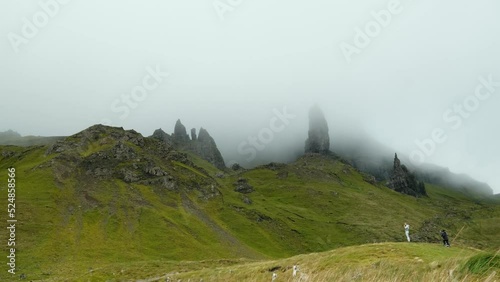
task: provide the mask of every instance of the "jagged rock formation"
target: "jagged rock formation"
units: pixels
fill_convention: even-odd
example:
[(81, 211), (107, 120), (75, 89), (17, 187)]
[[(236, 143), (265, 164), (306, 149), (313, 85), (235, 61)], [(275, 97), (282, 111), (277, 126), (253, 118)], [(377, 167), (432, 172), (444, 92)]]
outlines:
[(416, 179), (415, 175), (410, 172), (405, 165), (401, 165), (401, 163), (396, 154), (395, 155), (393, 169), (390, 179), (387, 184), (388, 187), (400, 193), (409, 195), (417, 197), (423, 196), (427, 196), (424, 183)]
[(309, 114), (309, 125), (308, 138), (305, 145), (305, 153), (313, 153), (328, 154), (330, 147), (330, 140), (328, 132), (329, 131), (327, 123), (323, 113), (319, 107), (316, 105), (310, 109)]
[(162, 140), (168, 143), (171, 143), (179, 149), (188, 150), (198, 155), (218, 168), (222, 170), (226, 169), (226, 167), (222, 156), (214, 140), (210, 135), (207, 130), (201, 128), (197, 137), (196, 129), (191, 129), (191, 139), (186, 131), (186, 127), (178, 119), (175, 125), (174, 132), (171, 136), (159, 129), (155, 131), (152, 137)]
[(197, 139), (196, 130), (197, 129), (193, 128), (191, 130), (191, 139), (194, 141), (198, 140)]
[(174, 128), (174, 132), (172, 136), (173, 138), (174, 143), (178, 144), (182, 144), (190, 140), (190, 139), (187, 133), (186, 128), (181, 122), (179, 118), (176, 123)]
[[(220, 152), (218, 149), (216, 144), (214, 140), (209, 134), (207, 130), (200, 128), (199, 134), (197, 139), (191, 140), (189, 147), (191, 150), (215, 166), (220, 169), (225, 169), (226, 167), (224, 161)], [(193, 135), (196, 136), (196, 134)]]

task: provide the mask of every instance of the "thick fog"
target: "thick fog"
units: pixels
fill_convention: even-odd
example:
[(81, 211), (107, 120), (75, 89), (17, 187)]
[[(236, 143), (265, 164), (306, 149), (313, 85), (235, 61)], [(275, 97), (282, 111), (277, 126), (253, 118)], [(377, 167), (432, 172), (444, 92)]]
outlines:
[(499, 144), (500, 106), (500, 2), (493, 0), (465, 1), (425, 1), (391, 0), (362, 2), (358, 1), (247, 1), (243, 0), (167, 1), (26, 0), (0, 2), (0, 94), (0, 131), (12, 129), (24, 135), (71, 135), (94, 124), (102, 123), (136, 130), (148, 137), (158, 127), (170, 134), (178, 117), (188, 129), (205, 127), (217, 143), (227, 163), (238, 162), (245, 166), (272, 161), (287, 161), (302, 153), (307, 135), (308, 109), (316, 103), (321, 107), (329, 124), (332, 151), (336, 149), (337, 140), (349, 140), (350, 136), (367, 142), (371, 139), (411, 158), (417, 164), (425, 162), (441, 165), (489, 183), (496, 192), (500, 193), (500, 148)]

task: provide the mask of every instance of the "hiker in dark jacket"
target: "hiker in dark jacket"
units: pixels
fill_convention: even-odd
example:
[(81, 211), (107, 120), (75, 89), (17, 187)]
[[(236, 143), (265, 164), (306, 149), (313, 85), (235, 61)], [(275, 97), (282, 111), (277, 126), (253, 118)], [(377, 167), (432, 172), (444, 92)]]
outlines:
[(443, 243), (445, 247), (450, 247), (450, 245), (448, 241), (448, 236), (445, 230), (443, 229), (441, 232), (441, 236), (443, 240)]

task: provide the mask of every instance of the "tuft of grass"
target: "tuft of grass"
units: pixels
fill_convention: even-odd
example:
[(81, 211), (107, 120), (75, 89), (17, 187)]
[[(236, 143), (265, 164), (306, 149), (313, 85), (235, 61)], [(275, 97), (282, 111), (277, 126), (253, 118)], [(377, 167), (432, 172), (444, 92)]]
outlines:
[(483, 253), (472, 257), (464, 264), (463, 269), (471, 273), (478, 274), (486, 274), (492, 271), (500, 272), (500, 257), (497, 252), (497, 254)]

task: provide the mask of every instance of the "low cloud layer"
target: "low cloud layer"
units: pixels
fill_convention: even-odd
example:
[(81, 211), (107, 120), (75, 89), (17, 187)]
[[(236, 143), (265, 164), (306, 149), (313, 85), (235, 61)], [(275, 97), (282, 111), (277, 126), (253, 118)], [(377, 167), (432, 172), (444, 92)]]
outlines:
[(496, 192), (500, 192), (498, 132), (500, 96), (500, 35), (499, 1), (489, 0), (461, 3), (449, 0), (436, 2), (400, 1), (373, 1), (366, 3), (319, 1), (312, 3), (291, 3), (287, 1), (146, 1), (81, 1), (43, 0), (39, 1), (8, 1), (0, 4), (0, 56), (1, 130), (14, 129), (25, 135), (70, 135), (94, 124), (103, 123), (135, 129), (148, 136), (158, 127), (172, 133), (176, 119), (180, 118), (187, 128), (205, 127), (217, 142), (226, 160), (249, 164), (274, 160), (283, 161), (302, 152), (307, 133), (307, 113), (311, 105), (319, 104), (329, 124), (332, 150), (344, 135), (366, 136), (414, 159), (441, 165), (489, 183)]

